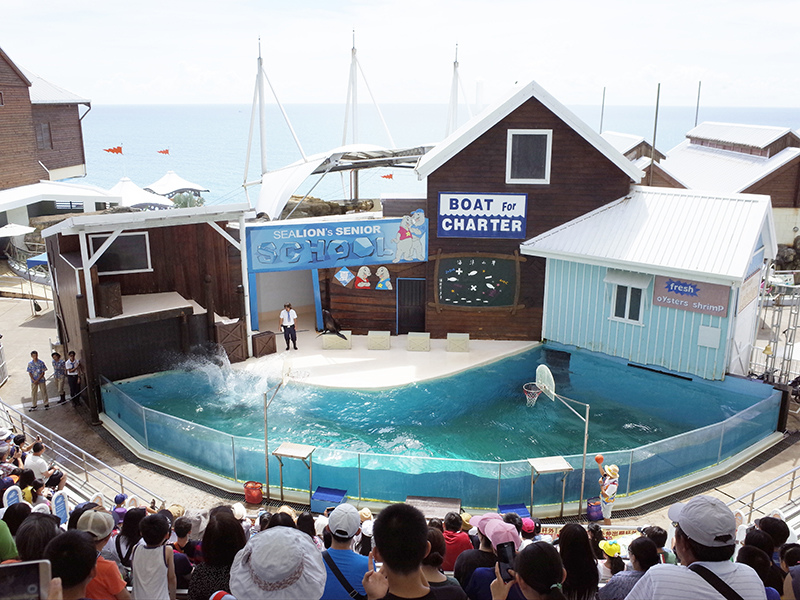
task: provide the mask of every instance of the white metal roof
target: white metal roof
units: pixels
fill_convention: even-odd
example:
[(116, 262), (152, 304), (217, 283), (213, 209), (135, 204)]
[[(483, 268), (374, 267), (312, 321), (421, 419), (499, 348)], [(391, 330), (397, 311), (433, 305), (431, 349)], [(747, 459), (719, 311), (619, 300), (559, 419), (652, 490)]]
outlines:
[(689, 140), (685, 140), (669, 152), (666, 158), (660, 162), (661, 167), (688, 187), (699, 189), (714, 189), (724, 192), (741, 192), (800, 155), (800, 148), (788, 147), (769, 158), (693, 144)]
[(509, 96), (495, 105), (489, 107), (454, 132), (422, 157), (417, 164), (416, 170), (420, 179), (428, 176), (529, 99), (534, 97), (580, 135), (630, 177), (633, 182), (639, 183), (644, 174), (607, 141), (536, 83), (533, 81), (520, 88), (515, 88)]
[(29, 90), (30, 98), (32, 104), (90, 104), (90, 100), (81, 97), (55, 85), (47, 81), (26, 69), (20, 68), (31, 83)]
[(0, 191), (0, 211), (6, 211), (44, 201), (103, 202), (108, 202), (112, 204), (118, 204), (121, 198), (99, 187), (83, 184), (68, 183), (55, 181), (41, 181), (41, 182)]
[(746, 275), (759, 239), (763, 236), (766, 258), (773, 258), (777, 250), (770, 198), (764, 195), (738, 194), (640, 186), (634, 186), (629, 195), (522, 243), (520, 249), (523, 254), (553, 258), (669, 276), (697, 277), (707, 281), (729, 285), (739, 284)]
[(164, 211), (143, 211), (139, 212), (99, 214), (72, 217), (65, 220), (44, 230), (41, 236), (48, 237), (60, 233), (66, 235), (75, 235), (82, 231), (88, 233), (113, 231), (117, 229), (143, 229), (173, 226), (207, 222), (236, 221), (242, 216), (246, 216), (253, 211), (247, 204), (238, 204), (234, 205), (206, 206), (186, 208), (177, 208)]
[(605, 131), (600, 135), (622, 154), (626, 153), (641, 143), (645, 141), (645, 137), (632, 134), (628, 134), (610, 131)]
[(787, 127), (765, 126), (715, 122), (704, 122), (687, 132), (686, 138), (690, 137), (719, 142), (744, 145), (762, 149), (787, 134), (793, 131)]

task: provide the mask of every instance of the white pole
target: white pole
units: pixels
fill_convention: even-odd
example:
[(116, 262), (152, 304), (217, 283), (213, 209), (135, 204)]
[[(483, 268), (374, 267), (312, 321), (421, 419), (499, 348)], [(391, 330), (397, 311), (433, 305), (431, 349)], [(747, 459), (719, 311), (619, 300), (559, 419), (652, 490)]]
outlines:
[(259, 42), (258, 71), (257, 80), (257, 84), (259, 108), (260, 146), (261, 166), (261, 171), (262, 175), (267, 172), (266, 137), (265, 93), (264, 88), (262, 59), (260, 49), (260, 40)]
[(248, 357), (253, 357), (253, 348), (251, 323), (250, 300), (249, 277), (245, 224), (244, 213), (239, 216), (239, 227), (240, 235), (239, 244), (244, 296), (244, 315), (247, 340), (247, 352)]
[(457, 56), (458, 50), (458, 45), (456, 45), (455, 58), (453, 64), (453, 73), (451, 85), (450, 98), (446, 128), (445, 137), (449, 136), (457, 127), (458, 93), (458, 60)]
[(94, 300), (94, 296), (91, 278), (91, 266), (89, 266), (89, 256), (87, 240), (85, 231), (81, 231), (79, 234), (79, 238), (81, 253), (82, 264), (84, 265), (83, 271), (88, 313), (88, 317), (92, 319), (96, 318), (96, 313)]

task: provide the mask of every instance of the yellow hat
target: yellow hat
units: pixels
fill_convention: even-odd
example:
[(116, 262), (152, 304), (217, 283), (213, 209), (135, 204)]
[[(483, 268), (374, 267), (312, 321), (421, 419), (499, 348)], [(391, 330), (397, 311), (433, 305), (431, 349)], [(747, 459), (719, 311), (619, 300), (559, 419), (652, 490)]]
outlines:
[(620, 544), (616, 541), (612, 541), (602, 540), (598, 545), (604, 553), (611, 557), (615, 557), (619, 555), (621, 551)]

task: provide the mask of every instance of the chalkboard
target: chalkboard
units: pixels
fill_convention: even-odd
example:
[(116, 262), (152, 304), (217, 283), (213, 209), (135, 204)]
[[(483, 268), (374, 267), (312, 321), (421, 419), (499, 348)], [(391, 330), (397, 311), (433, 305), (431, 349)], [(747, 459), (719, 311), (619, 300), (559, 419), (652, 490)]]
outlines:
[[(99, 275), (121, 273), (143, 272), (152, 270), (150, 261), (149, 240), (147, 232), (138, 232), (139, 233), (120, 234), (98, 260), (95, 264)], [(90, 239), (91, 253), (93, 254), (99, 249), (109, 236), (105, 235), (91, 235)]]
[(516, 285), (516, 260), (491, 257), (464, 256), (452, 258), (443, 258), (438, 261), (439, 269), (437, 273), (439, 302), (445, 304), (469, 307), (493, 307), (510, 306), (514, 304)]

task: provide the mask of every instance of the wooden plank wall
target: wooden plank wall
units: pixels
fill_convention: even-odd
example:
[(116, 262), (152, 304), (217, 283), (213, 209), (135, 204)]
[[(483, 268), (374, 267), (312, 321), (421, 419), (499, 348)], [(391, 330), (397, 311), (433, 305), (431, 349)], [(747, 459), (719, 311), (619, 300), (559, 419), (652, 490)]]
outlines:
[[(102, 276), (100, 281), (120, 281), (122, 295), (143, 294), (176, 291), (185, 298), (196, 300), (203, 308), (207, 306), (204, 279), (207, 274), (211, 276), (215, 310), (217, 314), (232, 318), (243, 317), (240, 304), (240, 295), (236, 291), (241, 282), (241, 266), (239, 252), (206, 223), (148, 229), (153, 272)], [(78, 235), (60, 236), (62, 252), (80, 252)], [(239, 235), (235, 230), (228, 230), (235, 239)]]
[(0, 57), (0, 91), (3, 95), (3, 105), (0, 109), (0, 189), (6, 189), (38, 182), (41, 179), (47, 179), (47, 173), (38, 163), (37, 146), (28, 87), (7, 62)]
[(32, 112), (34, 127), (41, 123), (49, 123), (53, 149), (38, 149), (38, 158), (50, 170), (85, 164), (85, 159), (81, 124), (77, 105), (32, 105)]
[[(425, 278), (425, 263), (416, 263), (394, 264), (390, 263), (384, 265), (389, 271), (393, 286), (393, 290), (379, 290), (374, 288), (378, 278), (374, 275), (379, 265), (369, 267), (373, 274), (370, 280), (372, 287), (368, 289), (356, 289), (352, 280), (346, 288), (333, 277), (339, 269), (323, 269), (319, 271), (321, 305), (329, 309), (343, 330), (350, 330), (357, 335), (364, 335), (370, 330), (391, 331), (393, 335), (396, 330), (396, 277), (413, 278)], [(357, 271), (357, 267), (349, 268), (354, 275)]]
[(770, 196), (773, 208), (795, 208), (800, 207), (800, 158), (797, 158), (747, 189), (743, 190), (744, 193), (765, 194)]
[[(56, 301), (56, 312), (60, 325), (60, 332), (67, 351), (74, 350), (80, 359), (84, 351), (81, 341), (78, 311), (77, 295), (83, 293), (82, 284), (80, 286), (75, 276), (76, 271), (62, 256), (59, 250), (58, 243), (60, 236), (51, 236), (45, 239), (49, 262), (52, 275), (58, 286)], [(80, 278), (83, 272), (78, 271)]]
[[(438, 192), (489, 193), (524, 193), (528, 195), (526, 240), (626, 195), (631, 185), (630, 177), (598, 151), (536, 99), (530, 99), (428, 177), (428, 200), (426, 213), (430, 219), (429, 257), (434, 256), (440, 249), (442, 253), (467, 253), (477, 252), (513, 254), (523, 240), (437, 238)], [(515, 314), (494, 312), (478, 309), (469, 312), (445, 309), (438, 313), (429, 307), (426, 313), (426, 327), (433, 338), (443, 338), (449, 332), (465, 332), (477, 339), (514, 339), (537, 340), (541, 334), (544, 281), (544, 260), (526, 256), (527, 261), (521, 265), (521, 289), (520, 302), (526, 306)], [(553, 129), (550, 185), (510, 185), (505, 183), (507, 129)], [(429, 261), (426, 268), (429, 302), (434, 298), (435, 262)]]

